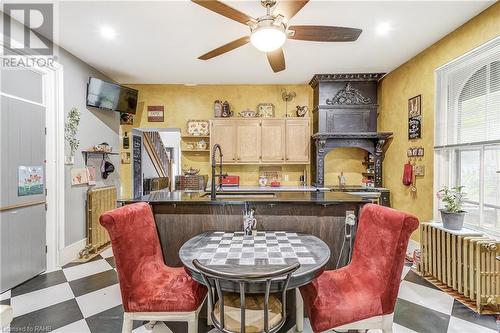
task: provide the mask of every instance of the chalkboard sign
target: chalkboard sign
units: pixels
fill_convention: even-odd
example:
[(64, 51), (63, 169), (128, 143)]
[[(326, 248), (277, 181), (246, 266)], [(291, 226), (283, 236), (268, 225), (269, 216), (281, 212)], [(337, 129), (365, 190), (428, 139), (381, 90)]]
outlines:
[(133, 188), (134, 198), (140, 197), (142, 194), (142, 155), (141, 151), (142, 145), (142, 140), (141, 136), (133, 135), (133, 141), (132, 139), (133, 145), (132, 149), (133, 151)]
[(412, 140), (413, 139), (420, 139), (422, 136), (422, 124), (421, 101), (421, 95), (408, 99), (408, 139)]

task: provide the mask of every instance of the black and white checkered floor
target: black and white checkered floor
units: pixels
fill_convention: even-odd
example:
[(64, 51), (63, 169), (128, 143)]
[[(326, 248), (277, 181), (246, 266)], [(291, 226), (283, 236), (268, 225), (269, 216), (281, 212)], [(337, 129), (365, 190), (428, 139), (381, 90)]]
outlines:
[[(123, 313), (119, 289), (112, 252), (108, 249), (91, 261), (83, 264), (69, 264), (59, 270), (43, 274), (1, 295), (1, 304), (11, 304), (15, 317), (11, 325), (11, 332), (56, 332), (77, 333), (90, 332), (94, 333), (121, 332), (122, 318)], [(434, 333), (449, 332), (478, 333), (499, 332), (494, 316), (479, 316), (421, 278), (406, 266), (403, 272), (403, 280), (400, 287), (394, 320), (394, 332), (427, 332)], [(186, 326), (182, 323), (167, 323), (168, 329), (163, 323), (155, 326), (153, 332), (186, 332)], [(135, 322), (134, 333), (147, 332), (142, 322)], [(206, 326), (206, 320), (200, 320), (199, 332), (205, 332), (211, 329)], [(311, 328), (306, 320), (304, 332), (311, 332)]]

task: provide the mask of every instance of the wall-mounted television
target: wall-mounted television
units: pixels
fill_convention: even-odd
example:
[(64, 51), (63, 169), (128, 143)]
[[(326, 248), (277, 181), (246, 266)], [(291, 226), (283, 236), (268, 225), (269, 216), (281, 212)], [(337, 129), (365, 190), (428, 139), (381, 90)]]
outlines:
[(137, 105), (138, 94), (137, 90), (126, 87), (113, 83), (90, 77), (87, 87), (87, 101), (86, 103), (88, 107), (93, 107), (103, 109), (111, 110), (119, 112), (135, 114)]

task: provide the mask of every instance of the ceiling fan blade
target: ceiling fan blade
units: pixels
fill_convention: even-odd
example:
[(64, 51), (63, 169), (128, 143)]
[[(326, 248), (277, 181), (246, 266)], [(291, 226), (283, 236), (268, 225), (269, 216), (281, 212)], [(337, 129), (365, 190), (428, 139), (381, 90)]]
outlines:
[(271, 52), (266, 53), (269, 63), (275, 73), (281, 71), (285, 69), (285, 60), (283, 50), (284, 49), (280, 48), (276, 50)]
[(289, 36), (290, 39), (310, 41), (331, 42), (341, 42), (356, 41), (363, 30), (360, 29), (343, 27), (326, 26), (304, 25), (297, 25), (293, 26), (289, 26), (289, 30), (295, 31), (293, 35)]
[(198, 59), (203, 60), (207, 60), (233, 50), (246, 44), (250, 41), (250, 37), (249, 36), (245, 36), (235, 40), (222, 46), (215, 49), (199, 57), (198, 58)]
[(309, 1), (310, 0), (281, 0), (283, 1), (279, 1), (275, 8), (273, 12), (274, 15), (282, 15), (285, 19), (287, 21), (289, 20), (299, 12)]
[(201, 6), (214, 12), (243, 24), (247, 24), (247, 22), (251, 21), (255, 21), (255, 19), (219, 1), (215, 0), (190, 0), (193, 2)]

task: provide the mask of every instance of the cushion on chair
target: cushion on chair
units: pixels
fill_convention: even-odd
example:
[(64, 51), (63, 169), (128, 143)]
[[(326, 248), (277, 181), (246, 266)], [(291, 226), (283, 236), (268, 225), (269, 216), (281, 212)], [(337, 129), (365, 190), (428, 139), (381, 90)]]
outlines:
[(171, 268), (164, 264), (161, 248), (151, 208), (147, 203), (135, 203), (107, 212), (100, 217), (100, 222), (107, 230), (110, 237), (118, 275), (124, 310), (128, 312), (178, 312), (193, 311), (201, 305), (207, 292), (206, 287), (197, 283), (181, 268)]
[[(245, 298), (245, 333), (255, 333), (264, 331), (264, 295), (251, 295), (247, 294)], [(240, 293), (224, 293), (224, 308), (225, 328), (234, 332), (241, 332), (241, 324)], [(269, 329), (270, 329), (278, 324), (282, 318), (282, 304), (278, 297), (271, 295), (269, 297), (269, 307), (268, 311), (269, 315)], [(215, 306), (214, 313), (218, 321), (220, 321), (220, 313), (219, 302), (217, 302)]]
[(382, 206), (367, 204), (361, 211), (351, 263), (341, 269), (325, 272), (311, 283), (299, 289), (304, 300), (304, 305), (314, 331), (319, 332), (360, 320), (394, 312), (404, 259), (410, 235), (418, 226), (418, 219), (410, 215)]

